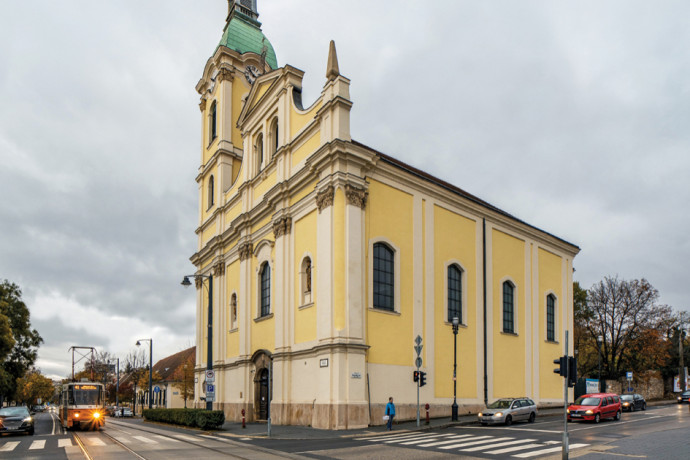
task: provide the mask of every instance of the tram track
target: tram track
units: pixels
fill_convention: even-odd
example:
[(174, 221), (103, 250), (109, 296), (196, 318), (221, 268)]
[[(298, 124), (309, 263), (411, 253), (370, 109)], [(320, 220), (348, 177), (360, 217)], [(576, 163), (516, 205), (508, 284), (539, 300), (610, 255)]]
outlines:
[[(219, 448), (215, 448), (204, 444), (168, 434), (158, 431), (147, 430), (142, 428), (110, 421), (107, 426), (112, 430), (119, 431), (130, 436), (130, 433), (122, 428), (125, 427), (129, 430), (151, 434), (161, 438), (167, 438), (174, 442), (187, 444), (196, 448), (214, 452), (228, 458), (243, 460), (254, 460), (258, 457), (254, 455), (247, 457), (234, 453), (229, 453)], [(149, 458), (136, 451), (104, 430), (96, 432), (108, 439), (139, 460), (149, 460)], [(95, 458), (89, 451), (87, 444), (79, 435), (77, 431), (72, 431), (71, 433), (77, 445), (80, 449), (87, 460), (94, 460)], [(279, 458), (303, 458), (283, 452), (280, 453), (252, 446), (253, 450), (258, 451), (263, 451), (272, 457)], [(206, 439), (210, 439), (231, 446), (238, 446), (233, 441), (227, 440), (220, 437), (207, 435), (203, 435)], [(156, 457), (161, 456), (158, 453)]]

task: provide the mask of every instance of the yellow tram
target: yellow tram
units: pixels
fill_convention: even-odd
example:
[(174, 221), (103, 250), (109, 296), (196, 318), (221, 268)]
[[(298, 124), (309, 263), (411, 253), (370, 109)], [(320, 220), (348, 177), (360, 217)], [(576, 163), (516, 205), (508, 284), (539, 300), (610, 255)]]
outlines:
[(67, 429), (78, 428), (82, 429), (95, 430), (99, 429), (105, 425), (105, 393), (103, 384), (92, 382), (75, 382), (71, 383), (63, 384), (60, 400), (59, 415), (62, 426)]

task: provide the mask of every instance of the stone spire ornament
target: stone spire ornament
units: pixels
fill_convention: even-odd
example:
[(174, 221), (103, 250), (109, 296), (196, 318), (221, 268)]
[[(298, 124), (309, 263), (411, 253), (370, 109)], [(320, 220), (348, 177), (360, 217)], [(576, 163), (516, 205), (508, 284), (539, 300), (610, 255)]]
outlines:
[(328, 81), (333, 80), (340, 75), (336, 51), (335, 44), (333, 40), (331, 40), (329, 49), (327, 69), (326, 76)]

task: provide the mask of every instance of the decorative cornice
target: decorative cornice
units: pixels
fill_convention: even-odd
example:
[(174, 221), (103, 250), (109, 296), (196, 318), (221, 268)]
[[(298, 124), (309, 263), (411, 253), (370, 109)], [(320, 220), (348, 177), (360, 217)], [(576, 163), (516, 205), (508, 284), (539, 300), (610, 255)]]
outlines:
[(365, 208), (368, 195), (368, 191), (364, 189), (352, 186), (348, 184), (345, 187), (345, 194), (347, 199), (347, 203), (353, 205), (357, 206), (364, 210)]
[(333, 205), (334, 195), (334, 190), (333, 186), (329, 185), (329, 186), (322, 190), (317, 193), (316, 200), (317, 207), (320, 212), (327, 207)]
[(238, 249), (240, 261), (242, 261), (251, 257), (253, 249), (253, 247), (252, 243), (247, 242), (240, 245)]
[(203, 278), (199, 277), (195, 277), (195, 285), (196, 289), (201, 289), (203, 285)]
[(225, 266), (224, 262), (221, 261), (216, 264), (213, 269), (213, 275), (216, 276), (220, 276), (224, 275), (225, 271)]
[(282, 217), (277, 220), (273, 222), (273, 230), (275, 238), (281, 237), (281, 236), (289, 234), (291, 229), (291, 217)]
[(221, 67), (218, 72), (218, 73), (216, 77), (216, 81), (220, 83), (221, 82), (225, 80), (230, 81), (234, 80), (234, 73), (233, 69), (225, 67)]
[(203, 112), (205, 110), (207, 101), (205, 98), (203, 98), (200, 100), (199, 107), (201, 112)]

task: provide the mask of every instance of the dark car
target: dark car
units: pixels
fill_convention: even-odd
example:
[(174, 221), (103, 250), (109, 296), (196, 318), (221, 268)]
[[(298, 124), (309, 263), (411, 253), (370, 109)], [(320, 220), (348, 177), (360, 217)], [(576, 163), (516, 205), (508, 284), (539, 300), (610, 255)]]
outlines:
[(690, 391), (686, 391), (677, 397), (678, 404), (686, 403), (689, 403), (690, 401)]
[(21, 406), (16, 407), (7, 407), (0, 409), (0, 433), (20, 433), (24, 432), (30, 435), (34, 435), (34, 421), (27, 407)]
[(629, 411), (633, 412), (636, 410), (646, 410), (646, 402), (643, 396), (639, 394), (625, 394), (620, 396), (622, 411)]
[(612, 418), (617, 421), (621, 419), (621, 403), (618, 395), (606, 393), (598, 393), (584, 395), (580, 397), (571, 405), (567, 409), (567, 421), (570, 422), (574, 420), (585, 420), (597, 423), (603, 418)]

